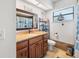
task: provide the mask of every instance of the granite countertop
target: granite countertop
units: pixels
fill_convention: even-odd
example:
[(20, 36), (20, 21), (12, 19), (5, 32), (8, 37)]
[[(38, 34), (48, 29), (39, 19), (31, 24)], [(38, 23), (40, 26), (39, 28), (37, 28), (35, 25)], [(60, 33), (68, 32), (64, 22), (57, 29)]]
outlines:
[(29, 33), (23, 32), (16, 34), (16, 42), (19, 42), (24, 40), (28, 40), (34, 37), (42, 35), (47, 34), (47, 32), (39, 31), (35, 31), (37, 32), (33, 32)]

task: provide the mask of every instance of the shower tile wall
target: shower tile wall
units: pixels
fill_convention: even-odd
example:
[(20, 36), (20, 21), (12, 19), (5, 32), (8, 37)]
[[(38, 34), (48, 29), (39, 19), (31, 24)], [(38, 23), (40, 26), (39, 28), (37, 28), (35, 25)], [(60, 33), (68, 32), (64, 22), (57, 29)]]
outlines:
[(77, 31), (76, 35), (75, 48), (75, 57), (79, 57), (79, 5), (77, 5), (75, 9), (76, 11), (76, 13), (77, 17), (76, 15), (77, 23)]

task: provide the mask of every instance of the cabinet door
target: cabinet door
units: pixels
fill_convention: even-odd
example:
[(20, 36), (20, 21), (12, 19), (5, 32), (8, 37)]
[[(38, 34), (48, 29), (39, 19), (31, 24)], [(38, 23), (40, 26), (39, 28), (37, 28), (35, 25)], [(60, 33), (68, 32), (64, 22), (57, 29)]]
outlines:
[(45, 56), (48, 50), (48, 47), (46, 47), (48, 46), (44, 47), (44, 51), (43, 52), (45, 53), (43, 53)]
[(44, 39), (44, 44), (43, 42), (44, 46), (43, 44), (44, 49), (43, 47), (44, 50), (43, 51), (44, 53), (42, 54), (46, 55), (46, 53), (48, 50), (48, 43), (46, 39)]
[(46, 35), (48, 34), (44, 35), (44, 39), (43, 46), (43, 53), (45, 56), (48, 50), (48, 44), (47, 39), (48, 41), (48, 35)]
[(32, 45), (30, 45), (29, 48), (29, 57), (31, 58), (35, 58), (36, 56), (36, 50), (35, 52), (36, 48), (36, 45), (34, 44)]
[(17, 58), (28, 58), (28, 47), (25, 48), (17, 51)]
[(40, 42), (39, 40), (36, 44), (36, 58), (39, 58), (43, 56), (43, 41), (41, 40)]
[(44, 39), (44, 44), (43, 42), (44, 46), (44, 47), (48, 46), (48, 44), (47, 39)]

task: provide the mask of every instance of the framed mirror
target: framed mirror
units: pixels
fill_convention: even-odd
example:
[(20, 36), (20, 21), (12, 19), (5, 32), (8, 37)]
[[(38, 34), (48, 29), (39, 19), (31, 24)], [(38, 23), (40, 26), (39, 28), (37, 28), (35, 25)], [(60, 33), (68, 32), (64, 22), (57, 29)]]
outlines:
[(36, 22), (37, 19), (36, 16), (37, 18), (37, 15), (33, 13), (28, 12), (20, 9), (16, 9), (16, 30), (25, 30), (34, 28), (38, 28), (37, 24), (37, 20)]

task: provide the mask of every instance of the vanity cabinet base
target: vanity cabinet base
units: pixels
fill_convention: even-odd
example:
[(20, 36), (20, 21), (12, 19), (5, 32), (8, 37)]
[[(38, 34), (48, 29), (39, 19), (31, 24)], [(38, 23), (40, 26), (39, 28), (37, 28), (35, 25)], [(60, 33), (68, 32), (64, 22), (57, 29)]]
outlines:
[(48, 49), (48, 47), (47, 38), (48, 40), (47, 35), (46, 33), (45, 35), (43, 35), (36, 37), (23, 41), (16, 44), (16, 54), (17, 56), (15, 57), (20, 58), (39, 58), (43, 57), (46, 53)]

